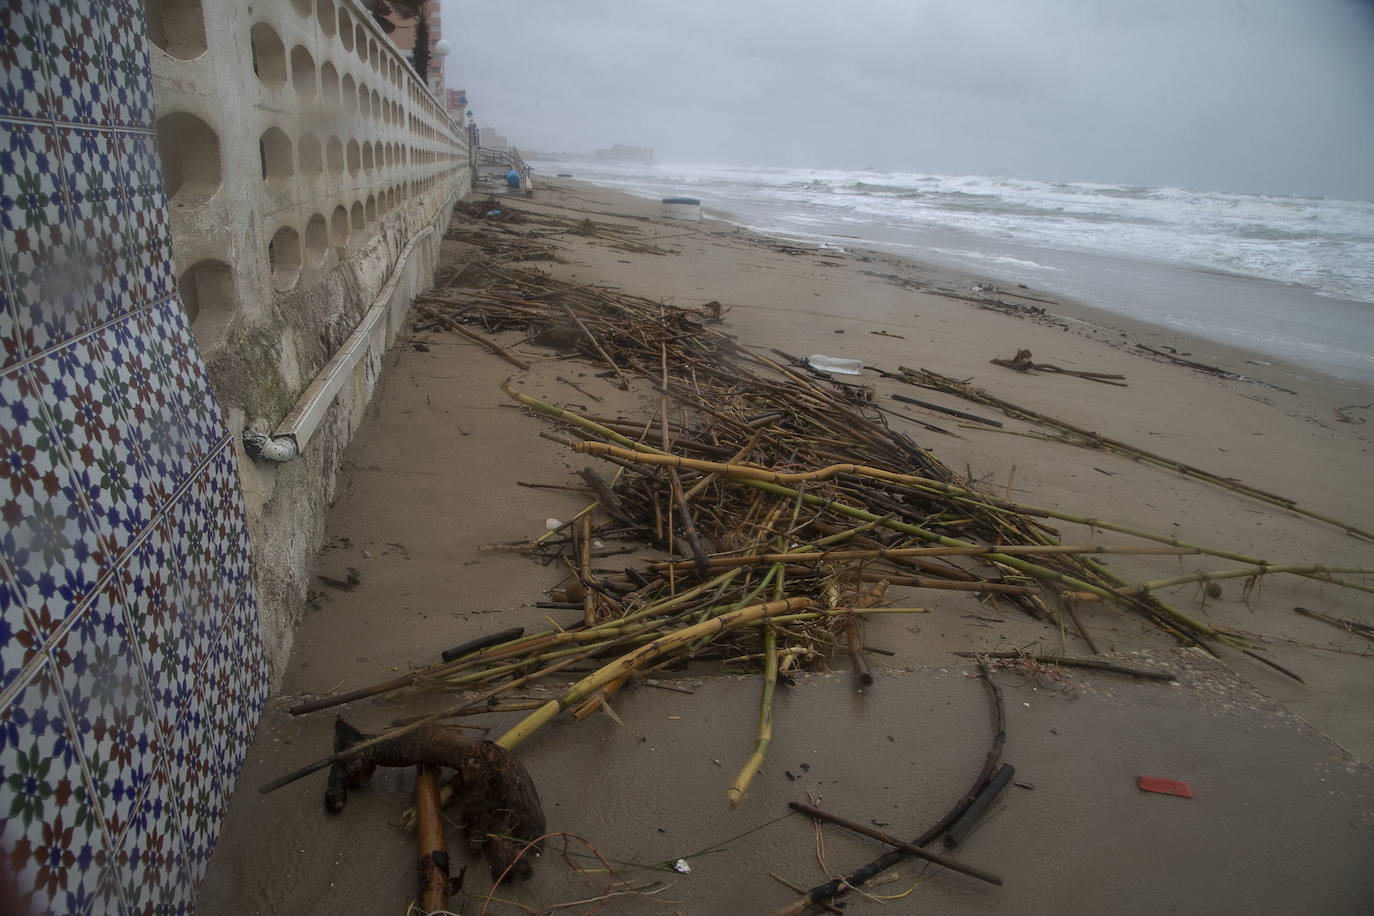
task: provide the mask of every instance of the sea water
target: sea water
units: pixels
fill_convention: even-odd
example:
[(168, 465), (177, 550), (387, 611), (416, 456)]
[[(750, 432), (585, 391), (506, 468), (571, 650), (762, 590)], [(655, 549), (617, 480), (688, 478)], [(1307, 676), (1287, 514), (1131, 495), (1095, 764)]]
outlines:
[(1374, 382), (1374, 202), (992, 177), (931, 175), (913, 172), (853, 171), (690, 165), (550, 161), (536, 163), (544, 172), (566, 171), (593, 183), (652, 198), (683, 194), (701, 198), (704, 206), (748, 228), (844, 247), (876, 248), (1070, 296), (1096, 308), (1286, 359), (1330, 375), (1366, 383)]

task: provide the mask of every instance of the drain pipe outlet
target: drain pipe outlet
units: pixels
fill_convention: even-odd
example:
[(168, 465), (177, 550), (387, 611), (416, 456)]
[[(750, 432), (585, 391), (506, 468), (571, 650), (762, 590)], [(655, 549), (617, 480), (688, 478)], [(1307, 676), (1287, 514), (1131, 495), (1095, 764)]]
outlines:
[(291, 434), (269, 436), (264, 434), (245, 430), (241, 437), (242, 444), (246, 453), (254, 459), (283, 463), (294, 459), (299, 453), (298, 444), (295, 436)]

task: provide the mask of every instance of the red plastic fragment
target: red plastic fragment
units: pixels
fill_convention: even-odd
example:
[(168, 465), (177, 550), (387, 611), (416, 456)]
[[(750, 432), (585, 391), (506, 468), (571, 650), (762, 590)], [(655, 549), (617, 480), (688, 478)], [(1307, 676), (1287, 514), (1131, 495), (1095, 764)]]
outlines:
[(1193, 793), (1188, 785), (1181, 781), (1165, 778), (1145, 776), (1141, 775), (1138, 779), (1138, 787), (1145, 791), (1188, 798), (1194, 798)]

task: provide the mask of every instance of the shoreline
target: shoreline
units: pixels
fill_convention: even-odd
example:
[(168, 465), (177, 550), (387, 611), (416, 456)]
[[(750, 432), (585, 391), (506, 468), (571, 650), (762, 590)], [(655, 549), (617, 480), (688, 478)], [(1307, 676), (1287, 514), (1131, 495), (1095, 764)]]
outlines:
[[(1219, 349), (1250, 351), (1259, 361), (1284, 365), (1290, 379), (1316, 375), (1356, 389), (1374, 388), (1374, 363), (1357, 352), (1335, 354), (1325, 369), (1320, 354), (1304, 359), (1300, 350), (1310, 345), (1280, 337), (1272, 347), (1236, 338), (1236, 328), (1243, 328), (1252, 304), (1261, 317), (1253, 327), (1268, 333), (1280, 333), (1274, 317), (1289, 308), (1295, 317), (1319, 307), (1308, 299), (1329, 301), (1332, 307), (1358, 307), (1364, 303), (1242, 273), (1183, 262), (1131, 258), (1130, 254), (1050, 247), (1040, 243), (1019, 246), (1012, 240), (987, 240), (991, 252), (1014, 250), (1021, 256), (1038, 260), (1037, 251), (1049, 256), (1058, 267), (1039, 269), (1041, 275), (1008, 280), (1017, 271), (1000, 272), (995, 264), (961, 263), (958, 254), (923, 253), (923, 246), (944, 244), (928, 237), (934, 229), (889, 225), (872, 214), (862, 219), (864, 238), (849, 236), (855, 226), (827, 223), (822, 213), (816, 227), (798, 226), (790, 231), (785, 214), (773, 214), (776, 203), (769, 197), (754, 216), (742, 201), (730, 196), (739, 190), (733, 186), (723, 190), (724, 200), (707, 203), (704, 213), (733, 225), (805, 244), (853, 247), (940, 266), (944, 269), (973, 276), (998, 278), (999, 284), (1013, 287), (1020, 281), (1041, 289), (1055, 286), (1043, 271), (1084, 270), (1083, 279), (1062, 284), (1053, 295), (1112, 316), (1098, 324), (1137, 323), (1192, 341), (1202, 341)], [(1160, 293), (1146, 293), (1160, 283), (1167, 288), (1194, 276), (1199, 287), (1189, 282), (1185, 294), (1226, 303), (1222, 311), (1208, 319), (1214, 326), (1202, 333), (1170, 322), (1172, 310)], [(648, 184), (625, 188), (587, 183), (644, 200), (658, 200)], [(1140, 277), (1119, 282), (1114, 288), (1095, 275), (1105, 269)], [(1340, 351), (1341, 333), (1324, 326), (1322, 341)], [(948, 242), (958, 248), (980, 249), (979, 239), (959, 237)], [(1111, 299), (1116, 306), (1092, 305), (1094, 298)], [(808, 214), (810, 204), (797, 204)]]
[[(1374, 759), (1374, 671), (1349, 634), (1292, 612), (1294, 606), (1374, 622), (1370, 595), (1275, 575), (1261, 585), (1221, 579), (1221, 595), (1205, 598), (1195, 583), (1169, 588), (1166, 599), (1215, 626), (1252, 634), (1267, 656), (1306, 677), (1305, 687), (1234, 651), (1219, 662), (1139, 619), (1087, 602), (1077, 611), (1108, 659), (1178, 672), (1172, 684), (1073, 670), (1013, 668), (995, 674), (1007, 698), (1007, 750), (1017, 779), (957, 857), (1006, 876), (999, 889), (907, 863), (876, 894), (902, 894), (944, 913), (1223, 909), (1352, 911), (1374, 894), (1369, 874), (1345, 866), (1374, 853), (1374, 771), (1359, 761)], [(263, 797), (259, 785), (319, 757), (331, 747), (333, 713), (291, 717), (297, 701), (378, 683), (434, 661), (442, 648), (516, 625), (537, 633), (582, 613), (537, 607), (566, 571), (484, 546), (529, 540), (587, 505), (576, 471), (593, 460), (541, 439), (548, 423), (512, 406), (499, 387), (506, 378), (548, 403), (631, 419), (657, 415), (658, 396), (644, 379), (625, 392), (600, 367), (524, 340), (520, 329), (491, 333), (531, 367), (520, 372), (467, 337), (426, 322), (418, 309), (385, 363), (374, 401), (343, 462), (316, 573), (352, 588), (319, 587), (303, 616), (284, 683), (268, 704), (232, 798), (197, 912), (398, 912), (414, 891), (415, 841), (393, 825), (414, 794), (412, 770), (384, 770), (335, 817), (322, 812), (323, 772)], [(965, 788), (986, 751), (992, 725), (985, 686), (957, 651), (1020, 650), (1088, 654), (1077, 638), (1005, 604), (956, 593), (894, 585), (892, 606), (926, 608), (921, 615), (878, 614), (865, 628), (877, 683), (855, 690), (842, 651), (779, 689), (772, 748), (739, 809), (726, 806), (726, 787), (753, 747), (760, 681), (702, 661), (675, 675), (670, 689), (627, 688), (613, 700), (615, 716), (561, 717), (518, 751), (542, 795), (550, 829), (583, 837), (628, 877), (669, 884), (661, 898), (608, 899), (606, 914), (770, 912), (797, 898), (768, 874), (808, 887), (875, 857), (875, 845), (826, 827), (826, 868), (817, 864), (812, 822), (788, 813), (787, 802), (805, 799), (906, 838), (929, 826)], [(532, 198), (501, 195), (512, 210), (594, 222), (590, 232), (456, 218), (438, 276), (452, 277), (479, 253), (483, 231), (549, 252), (520, 261), (565, 284), (603, 286), (683, 307), (720, 302), (727, 332), (748, 348), (857, 357), (886, 370), (926, 366), (1047, 414), (1289, 497), (1304, 506), (1363, 526), (1374, 514), (1367, 426), (1334, 423), (1315, 386), (1293, 396), (1135, 356), (1132, 339), (986, 309), (938, 293), (981, 279), (880, 253), (823, 254), (716, 222), (663, 221), (654, 202), (575, 182), (547, 181)], [(988, 409), (867, 371), (859, 380), (883, 409), (897, 392), (999, 418), (996, 431), (904, 404), (884, 417), (944, 462), (999, 495), (1282, 561), (1370, 566), (1371, 545), (1338, 529), (1106, 450), (1082, 448)], [(536, 867), (536, 880), (500, 893), (533, 908), (602, 893), (567, 871), (555, 845)], [(337, 710), (363, 731), (454, 703), (452, 694), (402, 692)], [(1223, 559), (1124, 556), (1109, 565), (1128, 583), (1227, 565)], [(1022, 346), (1066, 369), (1125, 373), (1125, 389), (1053, 373), (1018, 373), (988, 363)], [(1163, 799), (1135, 787), (1140, 774), (1187, 780), (1197, 799)], [(1120, 544), (1123, 535), (1056, 520), (1062, 543)], [(448, 846), (480, 901), (487, 874), (451, 834)], [(461, 721), (499, 736), (524, 713), (490, 712)], [(554, 682), (526, 685), (521, 697), (541, 703), (560, 691)], [(1283, 823), (1284, 843), (1248, 841)], [(851, 894), (850, 912), (878, 912), (877, 905)]]

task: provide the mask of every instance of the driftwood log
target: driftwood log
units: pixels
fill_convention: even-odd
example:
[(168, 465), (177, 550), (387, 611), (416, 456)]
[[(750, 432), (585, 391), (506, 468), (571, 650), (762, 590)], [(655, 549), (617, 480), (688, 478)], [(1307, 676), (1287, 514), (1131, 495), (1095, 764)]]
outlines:
[[(456, 772), (450, 783), (457, 790), (464, 832), (472, 854), (483, 854), (494, 880), (509, 872), (509, 877), (525, 879), (533, 873), (528, 857), (517, 858), (525, 845), (545, 835), (546, 820), (537, 791), (525, 767), (509, 752), (490, 741), (469, 738), (455, 726), (429, 725), (374, 745), (333, 765), (326, 797), (326, 809), (336, 813), (343, 809), (349, 786), (356, 788), (366, 783), (378, 766), (397, 767), (428, 765), (452, 768)], [(370, 738), (339, 717), (335, 724), (335, 751), (341, 751)]]

